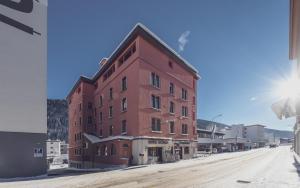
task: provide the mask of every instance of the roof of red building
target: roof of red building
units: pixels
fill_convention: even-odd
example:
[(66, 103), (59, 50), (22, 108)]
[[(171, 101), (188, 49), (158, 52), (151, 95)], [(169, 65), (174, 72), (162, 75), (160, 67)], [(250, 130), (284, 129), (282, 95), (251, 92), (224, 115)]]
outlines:
[(92, 83), (98, 79), (111, 65), (121, 54), (124, 50), (129, 45), (135, 40), (137, 36), (141, 36), (149, 42), (154, 45), (167, 54), (177, 60), (177, 62), (181, 64), (183, 66), (189, 71), (193, 73), (197, 78), (201, 78), (197, 69), (183, 58), (174, 50), (170, 47), (162, 40), (145, 26), (141, 23), (137, 23), (134, 27), (126, 36), (117, 47), (110, 56), (109, 58), (105, 58), (107, 62), (104, 64), (92, 78), (89, 78), (82, 76), (78, 79), (76, 83), (71, 90), (67, 97), (68, 98), (70, 94), (74, 91), (78, 84), (82, 81), (89, 83)]

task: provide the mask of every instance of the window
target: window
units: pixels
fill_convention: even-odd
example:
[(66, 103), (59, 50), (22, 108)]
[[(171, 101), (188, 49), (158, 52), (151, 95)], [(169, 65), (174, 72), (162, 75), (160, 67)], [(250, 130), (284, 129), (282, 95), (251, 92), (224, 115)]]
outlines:
[(103, 81), (107, 80), (115, 71), (115, 65), (112, 65), (104, 74)]
[(153, 95), (151, 96), (152, 104), (152, 108), (159, 109), (160, 109), (160, 97), (158, 96)]
[(103, 113), (101, 111), (99, 114), (99, 123), (102, 123), (103, 119)]
[(77, 89), (77, 93), (80, 93), (81, 92), (81, 88), (79, 86)]
[(88, 124), (92, 124), (92, 117), (90, 116), (88, 116)]
[(101, 154), (105, 156), (109, 155), (108, 154), (107, 151), (107, 146), (106, 145), (102, 145), (101, 148)]
[(82, 109), (82, 104), (80, 102), (79, 107), (79, 111), (83, 110)]
[(128, 148), (130, 146), (127, 144), (123, 144), (123, 148)]
[(160, 88), (160, 79), (158, 75), (152, 72), (151, 75), (151, 82), (152, 86), (157, 87), (155, 88)]
[(116, 148), (114, 144), (111, 144), (110, 151), (110, 155), (115, 155), (116, 153)]
[(194, 95), (193, 98), (193, 105), (196, 105), (196, 99)]
[(101, 150), (99, 146), (95, 147), (97, 148), (97, 156), (101, 156)]
[(175, 106), (174, 102), (170, 101), (170, 102), (169, 106), (170, 104), (169, 109), (170, 114), (171, 113), (175, 113)]
[(99, 131), (99, 136), (102, 137), (103, 136), (103, 132), (101, 128)]
[(121, 127), (122, 125), (121, 130), (122, 134), (125, 134), (127, 131), (127, 124), (126, 120), (122, 120), (122, 124)]
[(121, 87), (122, 91), (128, 90), (127, 89), (127, 79), (128, 78), (124, 77), (122, 79), (122, 89)]
[(136, 51), (136, 47), (135, 42), (124, 54), (124, 55), (120, 57), (119, 61), (118, 66), (120, 66), (130, 57), (131, 57), (132, 54)]
[(175, 125), (174, 121), (170, 121), (169, 124), (169, 132), (172, 134), (176, 133), (175, 132)]
[(186, 89), (182, 88), (182, 98), (183, 100), (187, 100), (188, 96), (187, 91)]
[(173, 68), (173, 64), (170, 60), (168, 64), (170, 68)]
[(182, 116), (187, 117), (188, 115), (188, 108), (186, 106), (182, 106)]
[(170, 83), (169, 88), (169, 94), (174, 95), (174, 84), (172, 83)]
[(188, 129), (187, 124), (182, 124), (182, 134), (188, 134)]
[(152, 122), (151, 123), (152, 127), (152, 131), (161, 131), (161, 120), (158, 118), (152, 118)]
[(103, 98), (102, 94), (99, 98), (99, 106), (102, 107), (103, 105)]
[(109, 136), (112, 136), (113, 134), (113, 127), (114, 126), (110, 125), (109, 130)]
[(109, 95), (111, 101), (113, 98), (113, 88), (110, 88), (109, 91)]
[(184, 147), (184, 154), (189, 154), (189, 147)]
[(79, 124), (82, 125), (82, 118), (80, 116), (79, 120)]
[(109, 106), (109, 118), (112, 118), (113, 111), (113, 107), (111, 106)]
[(86, 149), (88, 149), (88, 143), (86, 142), (83, 143), (83, 148)]
[(92, 103), (90, 102), (88, 102), (88, 109), (92, 109)]
[(127, 109), (127, 100), (128, 99), (124, 98), (122, 100), (121, 108), (122, 112), (126, 111)]

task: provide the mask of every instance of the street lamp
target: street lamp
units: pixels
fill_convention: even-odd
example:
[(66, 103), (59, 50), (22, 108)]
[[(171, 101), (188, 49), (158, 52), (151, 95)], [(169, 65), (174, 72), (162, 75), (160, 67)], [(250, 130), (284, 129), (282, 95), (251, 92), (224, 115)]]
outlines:
[[(213, 145), (214, 133), (216, 128), (216, 124), (213, 124), (212, 125), (212, 130), (211, 136), (210, 151), (211, 155), (212, 153)], [(213, 121), (219, 117), (223, 116), (221, 115), (223, 114), (219, 114), (215, 116), (211, 119), (211, 122), (213, 123)]]

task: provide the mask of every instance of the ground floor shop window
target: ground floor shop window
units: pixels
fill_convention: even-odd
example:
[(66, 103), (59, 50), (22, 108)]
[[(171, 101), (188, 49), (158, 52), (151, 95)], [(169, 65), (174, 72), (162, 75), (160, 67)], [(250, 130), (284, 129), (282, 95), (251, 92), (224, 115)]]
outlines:
[(148, 157), (150, 161), (148, 162), (162, 162), (162, 148), (160, 147), (149, 147), (148, 150)]
[(111, 144), (110, 153), (110, 155), (115, 155), (116, 153), (116, 148), (114, 144)]

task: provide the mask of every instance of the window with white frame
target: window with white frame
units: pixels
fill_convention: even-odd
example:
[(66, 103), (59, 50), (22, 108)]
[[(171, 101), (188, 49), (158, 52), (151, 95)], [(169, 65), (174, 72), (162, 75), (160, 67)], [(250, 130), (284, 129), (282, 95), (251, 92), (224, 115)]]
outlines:
[(109, 118), (112, 118), (113, 114), (113, 107), (111, 106), (109, 106)]
[(161, 120), (158, 118), (152, 118), (151, 121), (151, 125), (152, 131), (161, 131)]
[(171, 114), (175, 113), (175, 105), (173, 101), (170, 101), (169, 108), (169, 113), (173, 113)]
[(123, 91), (127, 90), (127, 77), (123, 77), (122, 80), (122, 84), (121, 82), (122, 86), (121, 88), (122, 90)]
[(110, 88), (109, 91), (109, 97), (111, 101), (113, 98), (113, 88)]
[(188, 93), (186, 89), (182, 88), (182, 97), (180, 97), (184, 100), (187, 100), (188, 97)]
[(160, 88), (160, 78), (156, 73), (152, 72), (151, 75), (151, 85), (157, 88)]
[(103, 119), (103, 113), (101, 112), (99, 112), (99, 123), (102, 123)]
[(174, 121), (170, 121), (169, 124), (169, 133), (171, 134), (175, 134), (175, 122)]
[(109, 136), (112, 136), (113, 134), (113, 125), (110, 125), (109, 128)]
[(127, 98), (123, 98), (122, 100), (121, 107), (122, 112), (127, 111)]
[(99, 106), (102, 107), (103, 105), (103, 97), (104, 96), (100, 95), (99, 100)]
[(188, 134), (188, 125), (186, 124), (182, 124), (182, 134)]
[(175, 87), (173, 83), (171, 82), (170, 81), (169, 90), (169, 94), (174, 95), (175, 89)]
[(182, 106), (182, 116), (184, 117), (188, 117), (188, 107), (184, 106)]
[(151, 95), (151, 98), (152, 108), (159, 109), (160, 109), (160, 97), (159, 96)]
[(122, 134), (128, 133), (127, 132), (127, 121), (126, 120), (122, 120), (121, 130)]

